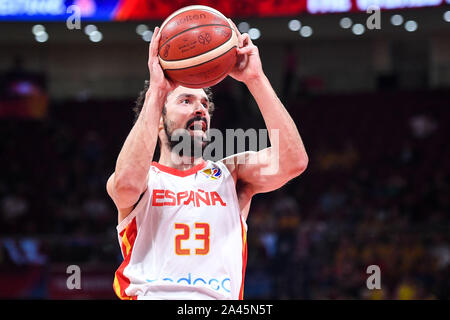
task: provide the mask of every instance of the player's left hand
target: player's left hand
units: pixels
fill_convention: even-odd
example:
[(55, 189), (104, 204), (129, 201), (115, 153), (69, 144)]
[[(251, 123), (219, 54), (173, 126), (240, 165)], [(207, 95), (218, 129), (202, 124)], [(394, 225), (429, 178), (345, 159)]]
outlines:
[(251, 80), (259, 77), (263, 75), (263, 71), (258, 49), (252, 42), (248, 34), (247, 33), (241, 34), (236, 26), (232, 20), (228, 19), (233, 27), (238, 37), (237, 59), (236, 63), (234, 67), (229, 74), (233, 78), (239, 81), (246, 83)]

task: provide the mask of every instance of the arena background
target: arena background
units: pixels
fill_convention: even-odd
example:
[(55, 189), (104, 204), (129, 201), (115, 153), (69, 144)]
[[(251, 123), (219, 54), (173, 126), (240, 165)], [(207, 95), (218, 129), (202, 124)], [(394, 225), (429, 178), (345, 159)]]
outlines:
[[(254, 196), (248, 220), (248, 258), (244, 295), (245, 299), (449, 299), (450, 275), (450, 148), (448, 144), (450, 113), (450, 1), (243, 1), (210, 1), (195, 2), (215, 7), (233, 19), (242, 31), (248, 31), (259, 48), (265, 72), (298, 126), (310, 159), (307, 171), (276, 192)], [(106, 180), (114, 170), (115, 161), (133, 121), (132, 106), (147, 77), (148, 44), (153, 28), (174, 10), (194, 2), (188, 1), (72, 1), (40, 0), (20, 1), (0, 0), (0, 298), (79, 299), (116, 299), (112, 287), (114, 273), (122, 260), (116, 232), (117, 213), (105, 190)], [(211, 125), (217, 128), (264, 128), (264, 122), (257, 107), (243, 85), (228, 78), (213, 88), (217, 108)], [(373, 3), (381, 6), (381, 29), (368, 30), (366, 6)], [(366, 267), (375, 264), (381, 269), (381, 290), (368, 290)], [(81, 289), (68, 290), (66, 268), (77, 264), (81, 270)], [(65, 10), (73, 4), (81, 8), (81, 29), (68, 29), (72, 11)]]

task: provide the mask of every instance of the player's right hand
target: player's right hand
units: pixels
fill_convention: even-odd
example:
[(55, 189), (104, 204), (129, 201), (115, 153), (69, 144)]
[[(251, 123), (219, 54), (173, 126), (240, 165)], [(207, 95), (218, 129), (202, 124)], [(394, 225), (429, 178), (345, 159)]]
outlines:
[(165, 77), (164, 73), (160, 64), (158, 56), (158, 48), (161, 35), (160, 34), (160, 27), (155, 27), (154, 31), (149, 47), (149, 53), (148, 66), (150, 74), (150, 91), (156, 90), (160, 93), (164, 93), (167, 94), (175, 89), (178, 85), (173, 81)]

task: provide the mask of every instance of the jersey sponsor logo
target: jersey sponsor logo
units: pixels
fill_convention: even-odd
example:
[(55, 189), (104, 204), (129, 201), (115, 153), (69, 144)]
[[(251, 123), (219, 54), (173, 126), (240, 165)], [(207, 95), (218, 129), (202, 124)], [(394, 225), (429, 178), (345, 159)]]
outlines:
[(222, 175), (222, 171), (221, 169), (217, 167), (212, 167), (214, 168), (209, 168), (201, 171), (202, 173), (210, 179), (212, 180), (216, 180), (220, 178)]
[(162, 282), (170, 283), (185, 284), (193, 286), (200, 286), (210, 288), (216, 291), (220, 291), (229, 293), (231, 290), (231, 279), (228, 277), (220, 279), (216, 278), (210, 278), (201, 276), (196, 278), (192, 277), (191, 273), (188, 273), (188, 276), (182, 277), (176, 279), (171, 277), (166, 277), (158, 279), (146, 279), (146, 282), (150, 283), (157, 282), (161, 283)]
[(192, 204), (194, 207), (207, 206), (217, 206), (219, 205), (224, 206), (228, 205), (222, 199), (219, 194), (215, 191), (208, 192), (201, 189), (197, 189), (197, 191), (191, 190), (184, 191), (176, 193), (170, 190), (160, 189), (153, 189), (152, 196), (152, 206), (173, 206), (188, 205)]

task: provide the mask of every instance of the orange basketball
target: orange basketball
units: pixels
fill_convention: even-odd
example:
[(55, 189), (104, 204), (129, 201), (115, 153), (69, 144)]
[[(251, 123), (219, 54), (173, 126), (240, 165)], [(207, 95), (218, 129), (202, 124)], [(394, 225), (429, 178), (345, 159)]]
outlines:
[(165, 72), (166, 76), (184, 86), (192, 88), (202, 88), (212, 86), (218, 83), (226, 77), (236, 63), (236, 49), (238, 45), (238, 39), (236, 33), (225, 16), (218, 11), (210, 7), (201, 5), (195, 5), (182, 8), (170, 15), (163, 23), (160, 29), (161, 35), (158, 53), (161, 66)]

